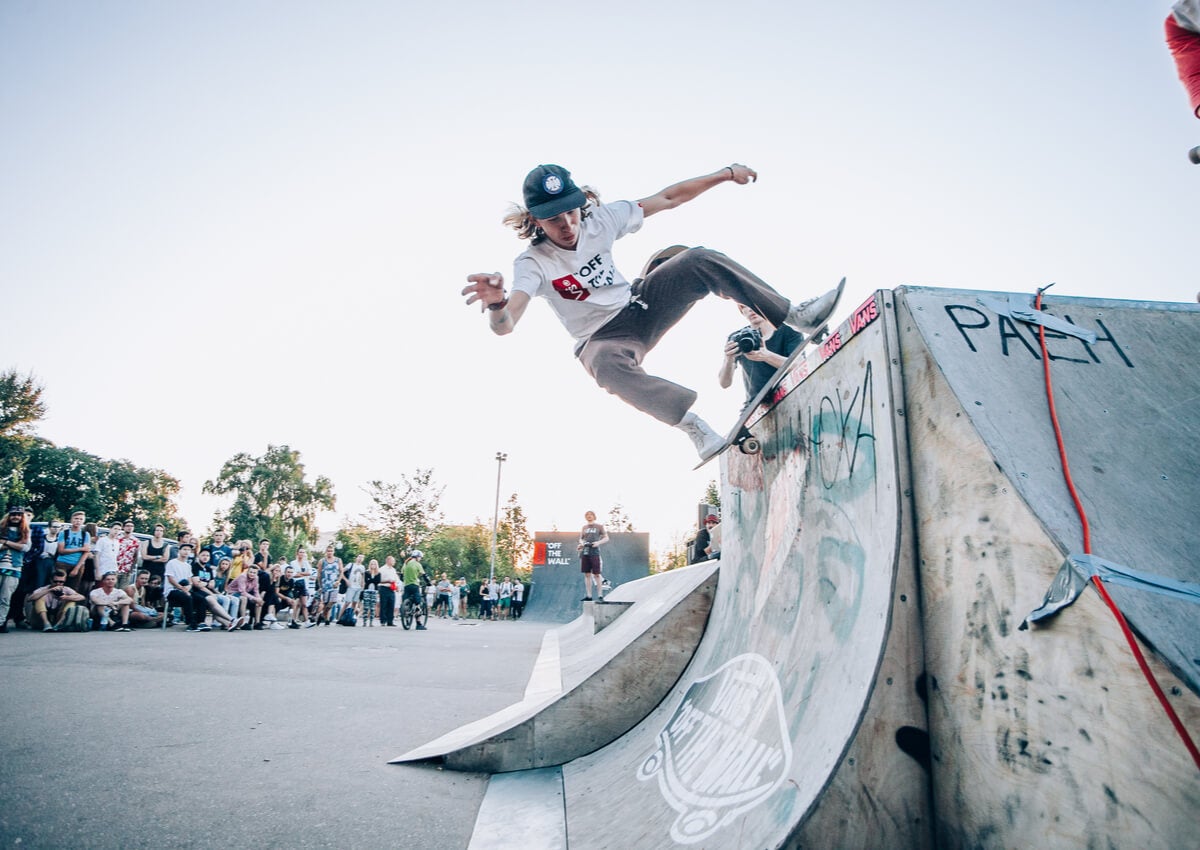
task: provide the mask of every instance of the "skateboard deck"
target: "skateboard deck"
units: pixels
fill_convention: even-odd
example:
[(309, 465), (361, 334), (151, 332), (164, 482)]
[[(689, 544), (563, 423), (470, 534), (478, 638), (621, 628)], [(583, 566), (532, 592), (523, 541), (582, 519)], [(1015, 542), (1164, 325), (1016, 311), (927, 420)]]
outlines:
[[(697, 470), (735, 445), (746, 454), (756, 454), (762, 447), (747, 427), (747, 423), (758, 413), (758, 409), (783, 380), (796, 362), (813, 344), (817, 344), (831, 323), (827, 320), (803, 341), (786, 359), (746, 407), (737, 422), (729, 432), (720, 448), (708, 457), (700, 461), (693, 469)], [(839, 289), (845, 286), (845, 277), (839, 284)]]

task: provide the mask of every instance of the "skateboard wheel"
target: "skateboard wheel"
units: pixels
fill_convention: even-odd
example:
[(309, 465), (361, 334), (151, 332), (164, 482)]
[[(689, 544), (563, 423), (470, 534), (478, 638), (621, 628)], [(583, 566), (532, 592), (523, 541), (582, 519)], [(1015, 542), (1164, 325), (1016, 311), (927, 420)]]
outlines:
[(740, 451), (746, 454), (757, 454), (761, 449), (761, 443), (754, 437), (747, 437), (739, 446)]

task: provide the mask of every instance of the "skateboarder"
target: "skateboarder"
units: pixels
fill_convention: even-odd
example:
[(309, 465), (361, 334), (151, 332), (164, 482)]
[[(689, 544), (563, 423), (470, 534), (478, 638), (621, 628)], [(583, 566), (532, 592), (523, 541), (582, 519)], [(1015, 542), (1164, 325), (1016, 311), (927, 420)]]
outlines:
[(646, 374), (641, 365), (645, 356), (699, 299), (711, 292), (749, 306), (776, 326), (786, 323), (807, 334), (820, 326), (836, 307), (839, 290), (794, 305), (763, 281), (724, 255), (702, 247), (685, 250), (647, 274), (635, 289), (616, 268), (611, 254), (614, 241), (640, 229), (644, 218), (681, 205), (725, 181), (745, 185), (757, 179), (756, 171), (736, 162), (710, 174), (683, 180), (637, 202), (619, 201), (602, 205), (593, 189), (577, 187), (568, 170), (558, 165), (539, 165), (527, 174), (523, 187), (524, 207), (514, 207), (503, 221), (531, 244), (515, 261), (512, 293), (506, 291), (501, 273), (473, 273), (462, 291), (468, 305), (478, 302), (487, 313), (491, 330), (498, 335), (511, 334), (533, 296), (545, 297), (575, 341), (575, 355), (599, 385), (640, 410), (689, 434), (703, 461), (721, 448), (724, 439), (690, 410), (697, 393), (665, 379)]

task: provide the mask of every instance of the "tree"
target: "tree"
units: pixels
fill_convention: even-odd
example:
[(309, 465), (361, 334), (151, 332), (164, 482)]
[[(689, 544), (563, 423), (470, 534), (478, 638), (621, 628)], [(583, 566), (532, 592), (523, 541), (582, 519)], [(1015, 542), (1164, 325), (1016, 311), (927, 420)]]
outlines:
[(417, 469), (412, 477), (403, 474), (399, 483), (388, 483), (376, 480), (369, 482), (366, 491), (374, 504), (368, 514), (368, 524), (398, 556), (408, 549), (421, 547), (434, 536), (444, 518), (439, 503), (445, 487), (437, 487), (433, 481), (433, 469)]
[(606, 531), (611, 532), (632, 532), (635, 530), (631, 520), (621, 505), (617, 503), (610, 509), (606, 526)]
[(718, 508), (721, 506), (719, 488), (715, 480), (709, 480), (704, 497), (704, 503)]
[(497, 528), (497, 571), (518, 572), (528, 574), (533, 541), (528, 529), (524, 513), (514, 492), (503, 509), (501, 518)]
[(446, 571), (456, 577), (463, 577), (473, 582), (487, 577), (490, 564), (490, 529), (478, 521), (471, 526), (442, 526), (424, 545), (425, 561), (431, 570)]
[(27, 488), (24, 475), (28, 454), (34, 443), (33, 431), (35, 424), (44, 417), (46, 409), (41, 397), (44, 388), (30, 375), (24, 377), (11, 369), (0, 374), (0, 496), (9, 504), (29, 504), (32, 495)]
[(271, 539), (274, 554), (290, 553), (297, 545), (309, 545), (317, 536), (316, 515), (320, 509), (333, 510), (337, 502), (331, 480), (321, 475), (311, 482), (307, 481), (299, 453), (286, 445), (268, 445), (266, 453), (257, 459), (243, 452), (226, 461), (216, 479), (204, 482), (203, 493), (219, 495), (234, 494), (233, 503), (226, 516), (230, 536), (235, 539)]

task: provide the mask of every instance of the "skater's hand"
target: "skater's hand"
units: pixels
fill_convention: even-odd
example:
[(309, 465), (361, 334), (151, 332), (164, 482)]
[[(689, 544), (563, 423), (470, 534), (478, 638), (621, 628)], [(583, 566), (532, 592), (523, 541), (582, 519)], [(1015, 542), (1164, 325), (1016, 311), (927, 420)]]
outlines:
[(468, 297), (465, 304), (469, 305), (479, 302), (481, 313), (488, 305), (502, 303), (505, 299), (503, 274), (498, 273), (478, 273), (467, 276), (470, 285), (463, 288), (461, 294)]
[(757, 178), (757, 173), (753, 169), (739, 163), (734, 163), (727, 167), (731, 175), (731, 180), (740, 185), (744, 185), (751, 182), (756, 182)]

